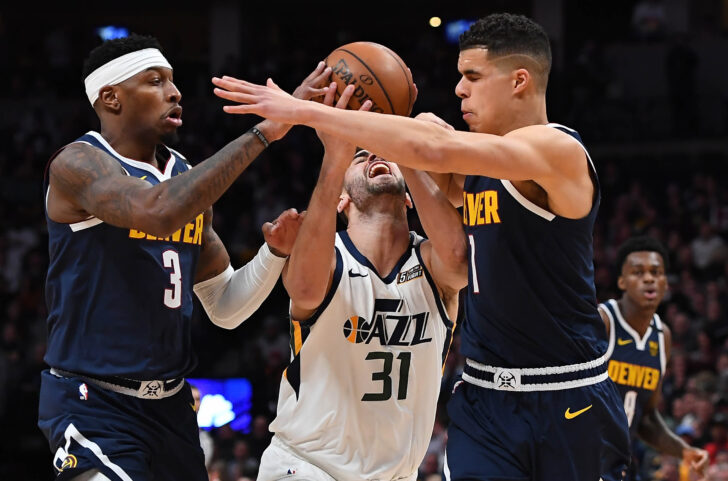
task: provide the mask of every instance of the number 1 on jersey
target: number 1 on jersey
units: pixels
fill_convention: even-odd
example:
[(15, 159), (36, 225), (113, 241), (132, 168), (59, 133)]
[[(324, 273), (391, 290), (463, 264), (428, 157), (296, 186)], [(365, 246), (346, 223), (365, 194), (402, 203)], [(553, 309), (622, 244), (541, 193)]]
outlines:
[(471, 258), (471, 269), (472, 281), (473, 293), (478, 294), (479, 292), (479, 286), (478, 282), (477, 275), (475, 260), (475, 244), (474, 237), (471, 233), (467, 236), (469, 237)]
[(171, 268), (170, 279), (171, 288), (164, 289), (164, 305), (170, 308), (179, 308), (181, 305), (181, 287), (182, 287), (179, 256), (178, 252), (173, 250), (167, 250), (162, 253), (163, 264), (165, 268)]

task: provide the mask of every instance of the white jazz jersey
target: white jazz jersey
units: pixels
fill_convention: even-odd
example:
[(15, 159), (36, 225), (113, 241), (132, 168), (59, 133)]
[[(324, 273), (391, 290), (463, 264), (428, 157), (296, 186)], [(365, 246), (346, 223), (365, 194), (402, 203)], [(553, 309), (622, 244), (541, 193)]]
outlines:
[(299, 456), (322, 469), (338, 481), (412, 479), (425, 454), (432, 433), (444, 362), (450, 347), (454, 325), (449, 319), (432, 279), (420, 256), (420, 243), (424, 240), (412, 232), (408, 249), (388, 276), (380, 277), (369, 261), (356, 248), (346, 232), (342, 230), (336, 237), (336, 268), (331, 288), (317, 312), (306, 322), (291, 321), (292, 361), (282, 377), (276, 418), (269, 428), (282, 443)]

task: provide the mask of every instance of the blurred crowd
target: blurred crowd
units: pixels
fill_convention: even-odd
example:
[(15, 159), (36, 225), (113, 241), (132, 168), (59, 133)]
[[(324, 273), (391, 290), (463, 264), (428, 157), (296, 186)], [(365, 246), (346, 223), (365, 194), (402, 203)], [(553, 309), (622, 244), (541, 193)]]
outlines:
[[(698, 149), (690, 154), (665, 153), (658, 148), (624, 154), (607, 150), (592, 153), (600, 177), (603, 199), (593, 238), (598, 302), (617, 297), (615, 254), (620, 243), (632, 235), (649, 234), (661, 240), (669, 249), (669, 293), (658, 312), (673, 331), (673, 349), (663, 387), (664, 401), (660, 409), (670, 428), (692, 445), (706, 448), (711, 454), (710, 480), (728, 480), (728, 191), (726, 155)], [(76, 40), (52, 31), (44, 41), (39, 60), (9, 49), (0, 18), (0, 60), (10, 62), (12, 74), (0, 77), (0, 108), (11, 116), (0, 123), (0, 311), (0, 479), (51, 479), (51, 452), (36, 425), (39, 381), (46, 341), (44, 282), (48, 259), (42, 185), (45, 163), (56, 149), (98, 125), (93, 112), (83, 98), (77, 49)], [(268, 425), (274, 417), (280, 377), (289, 360), (288, 299), (280, 282), (259, 312), (232, 332), (214, 327), (198, 304), (192, 334), (199, 363), (192, 377), (247, 377), (253, 385), (252, 420), (250, 432), (237, 432), (226, 426), (201, 432), (211, 481), (238, 481), (255, 478), (260, 455), (270, 440)], [(624, 98), (603, 44), (589, 40), (553, 74), (550, 119), (580, 130), (586, 143), (637, 139), (658, 140), (714, 138), (716, 127), (701, 116), (696, 103), (686, 103), (678, 94), (653, 99), (650, 112), (635, 111), (645, 106)], [(313, 131), (295, 126), (286, 138), (267, 149), (215, 205), (214, 227), (229, 250), (234, 268), (251, 259), (263, 242), (260, 226), (291, 206), (304, 211), (318, 174), (322, 148)], [(209, 87), (209, 67), (174, 50), (170, 52), (185, 111), (179, 150), (195, 165), (258, 121), (253, 118), (225, 116)], [(457, 48), (427, 33), (407, 48), (396, 48), (412, 69), (420, 94), (414, 112), (433, 111), (460, 128), (459, 103), (453, 94)], [(276, 49), (276, 32), (267, 32), (268, 51), (250, 51), (244, 61), (231, 57), (221, 70), (258, 81), (269, 75), (289, 91), (316, 65), (301, 49)], [(440, 479), (448, 419), (444, 406), (463, 365), (457, 332), (445, 370), (440, 406), (428, 452), (420, 468), (420, 480)], [(683, 38), (671, 37), (662, 29), (653, 32), (654, 22), (635, 20), (635, 29), (648, 29), (645, 35), (671, 49), (663, 73), (692, 96), (697, 52)], [(688, 481), (687, 467), (637, 442), (634, 456), (644, 480)], [(649, 0), (640, 15), (660, 17)], [(410, 216), (412, 229), (422, 232), (414, 210)], [(342, 33), (337, 39), (342, 43), (355, 39)], [(38, 75), (42, 66), (55, 75)]]

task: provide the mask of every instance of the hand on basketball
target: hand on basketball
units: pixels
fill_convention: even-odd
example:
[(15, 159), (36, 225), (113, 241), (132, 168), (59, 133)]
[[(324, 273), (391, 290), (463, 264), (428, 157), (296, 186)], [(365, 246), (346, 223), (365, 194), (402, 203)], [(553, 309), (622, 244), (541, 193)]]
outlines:
[(690, 447), (683, 450), (683, 460), (699, 475), (701, 480), (704, 479), (706, 466), (708, 466), (709, 456), (708, 452), (702, 449)]
[[(327, 153), (338, 161), (349, 163), (353, 157), (357, 147), (332, 135), (316, 130), (317, 134), (321, 140)], [(354, 93), (355, 89), (354, 85), (349, 85), (344, 89), (336, 103), (335, 108), (346, 109), (350, 99)], [(337, 91), (336, 83), (332, 82), (329, 87), (322, 102), (328, 106), (333, 106), (335, 95)], [(371, 100), (366, 100), (359, 110), (364, 111), (370, 110), (372, 106)], [(328, 154), (325, 158), (329, 158)]]
[(329, 89), (328, 81), (331, 75), (332, 70), (331, 67), (327, 67), (323, 61), (320, 61), (317, 66), (302, 82), (293, 92), (293, 97), (304, 100), (308, 100), (325, 95)]
[(265, 242), (267, 243), (272, 253), (280, 257), (285, 257), (289, 255), (295, 242), (300, 226), (305, 216), (305, 211), (299, 214), (294, 207), (283, 212), (273, 222), (267, 222), (262, 226), (262, 230)]

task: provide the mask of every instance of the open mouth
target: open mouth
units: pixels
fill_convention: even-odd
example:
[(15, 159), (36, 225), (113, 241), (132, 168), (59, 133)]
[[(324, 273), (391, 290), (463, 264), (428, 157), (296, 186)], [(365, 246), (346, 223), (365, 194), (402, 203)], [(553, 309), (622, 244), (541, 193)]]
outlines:
[(164, 119), (175, 125), (178, 126), (182, 124), (181, 115), (182, 117), (182, 107), (178, 106), (172, 108), (166, 115)]
[(657, 298), (657, 291), (652, 289), (648, 289), (644, 291), (643, 292), (644, 297), (650, 300), (653, 300)]
[(368, 168), (368, 178), (374, 178), (381, 175), (385, 175), (390, 174), (391, 176), (391, 171), (387, 163), (380, 161), (371, 164)]

